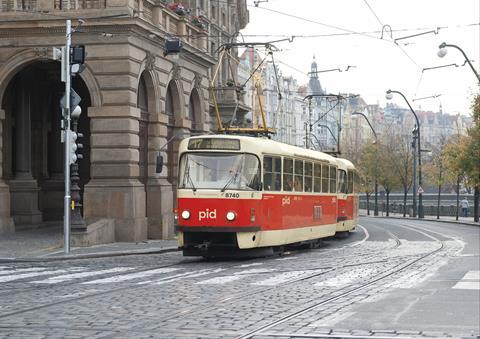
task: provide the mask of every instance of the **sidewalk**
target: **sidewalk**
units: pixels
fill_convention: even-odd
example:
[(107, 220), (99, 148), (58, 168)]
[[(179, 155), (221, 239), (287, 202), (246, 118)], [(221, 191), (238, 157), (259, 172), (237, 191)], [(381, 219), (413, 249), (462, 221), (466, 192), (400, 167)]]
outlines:
[(136, 243), (119, 242), (92, 246), (88, 247), (71, 247), (69, 255), (64, 253), (63, 242), (63, 229), (57, 225), (27, 230), (23, 230), (10, 234), (4, 234), (0, 235), (0, 262), (11, 261), (48, 261), (72, 259), (80, 259), (141, 254), (171, 252), (178, 250), (177, 240), (152, 240)]
[[(436, 216), (426, 215), (420, 220), (440, 222), (456, 223), (469, 225), (480, 226), (480, 222), (474, 222), (472, 217), (460, 217), (456, 220), (455, 216), (440, 216), (440, 219), (437, 219)], [(379, 211), (379, 215), (374, 218), (391, 218), (400, 219), (419, 220), (418, 217), (414, 218), (409, 216), (403, 217), (403, 213), (389, 213), (389, 216), (387, 217), (385, 212)], [(367, 209), (360, 209), (359, 212), (360, 216), (367, 216)], [(374, 217), (373, 213), (374, 213), (372, 208), (370, 211), (370, 217)]]

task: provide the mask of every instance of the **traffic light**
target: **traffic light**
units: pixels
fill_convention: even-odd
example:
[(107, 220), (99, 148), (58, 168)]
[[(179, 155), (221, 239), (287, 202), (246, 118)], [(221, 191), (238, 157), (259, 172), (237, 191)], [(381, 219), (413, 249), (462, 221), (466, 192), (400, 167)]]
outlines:
[(77, 74), (81, 73), (86, 67), (84, 63), (85, 63), (85, 59), (87, 54), (85, 50), (85, 46), (83, 45), (76, 45), (71, 48), (71, 53), (70, 57), (71, 63), (71, 73), (74, 77)]
[(70, 155), (71, 153), (70, 160), (70, 164), (72, 164), (76, 163), (78, 159), (83, 159), (83, 155), (79, 153), (77, 155), (77, 151), (83, 149), (83, 144), (79, 143), (77, 143), (77, 139), (83, 137), (83, 134), (81, 133), (71, 131), (70, 136)]
[(86, 55), (85, 48), (85, 46), (83, 45), (75, 45), (77, 46), (72, 46), (71, 51), (71, 63), (74, 64), (84, 64)]

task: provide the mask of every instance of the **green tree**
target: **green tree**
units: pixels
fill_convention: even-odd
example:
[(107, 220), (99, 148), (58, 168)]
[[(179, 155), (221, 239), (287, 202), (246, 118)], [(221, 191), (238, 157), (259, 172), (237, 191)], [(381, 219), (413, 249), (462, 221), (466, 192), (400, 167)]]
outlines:
[(446, 146), (445, 154), (447, 163), (451, 170), (465, 177), (467, 184), (474, 188), (474, 221), (479, 222), (480, 184), (480, 94), (477, 94), (472, 101), (472, 106), (473, 125), (467, 131), (467, 135), (458, 137)]
[(374, 185), (376, 174), (378, 170), (377, 165), (377, 145), (373, 144), (368, 144), (361, 150), (357, 168), (360, 178), (362, 182), (362, 187), (363, 191), (366, 195), (367, 201), (367, 212), (369, 215), (369, 203), (370, 197), (374, 190)]
[(411, 145), (411, 139), (409, 135), (403, 134), (394, 135), (395, 142), (397, 146), (395, 150), (395, 158), (393, 164), (394, 167), (404, 194), (403, 201), (403, 216), (406, 217), (407, 202), (407, 198), (408, 192), (412, 184), (413, 180), (413, 159)]
[(382, 141), (379, 146), (377, 161), (378, 161), (378, 183), (383, 186), (386, 194), (386, 216), (389, 216), (390, 205), (389, 200), (391, 191), (400, 187), (401, 185), (397, 170), (399, 164), (398, 149), (394, 138), (390, 137), (388, 134), (384, 134), (388, 137), (382, 139)]

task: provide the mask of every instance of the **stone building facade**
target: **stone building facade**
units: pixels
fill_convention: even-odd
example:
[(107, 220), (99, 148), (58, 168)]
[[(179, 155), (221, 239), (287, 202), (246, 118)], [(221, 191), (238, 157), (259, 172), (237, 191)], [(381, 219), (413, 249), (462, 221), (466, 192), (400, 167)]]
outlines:
[[(172, 3), (160, 0), (24, 0), (8, 0), (0, 2), (0, 233), (62, 220), (64, 188), (63, 170), (64, 156), (61, 134), (61, 113), (59, 102), (64, 92), (64, 83), (60, 81), (60, 62), (52, 60), (52, 48), (65, 45), (65, 18), (71, 18), (75, 31), (72, 35), (72, 45), (86, 45), (86, 69), (74, 78), (72, 86), (82, 99), (80, 103), (83, 112), (78, 121), (78, 129), (84, 136), (83, 160), (79, 160), (79, 179), (83, 217), (89, 225), (100, 225), (110, 229), (113, 239), (99, 239), (99, 241), (139, 241), (149, 238), (167, 238), (173, 235), (173, 215), (178, 139), (196, 133), (209, 132), (213, 123), (210, 113), (209, 82), (211, 70), (216, 61), (218, 44), (230, 40), (249, 21), (245, 0), (224, 1), (192, 0), (185, 3), (182, 11)], [(164, 55), (165, 42), (169, 39), (179, 39), (184, 43), (180, 55)], [(165, 162), (161, 170), (157, 171), (157, 160), (160, 154)]]

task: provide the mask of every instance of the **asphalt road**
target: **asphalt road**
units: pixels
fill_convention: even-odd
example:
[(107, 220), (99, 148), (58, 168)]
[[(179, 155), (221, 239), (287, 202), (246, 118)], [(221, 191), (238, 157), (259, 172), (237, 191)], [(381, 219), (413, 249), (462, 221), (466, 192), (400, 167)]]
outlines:
[(344, 337), (355, 338), (374, 336), (378, 338), (451, 337), (480, 336), (480, 227), (463, 225), (407, 220), (362, 218), (359, 227), (347, 238), (327, 239), (319, 249), (295, 251), (279, 256), (246, 260), (208, 261), (201, 258), (183, 258), (180, 252), (150, 255), (54, 262), (10, 263), (0, 264), (0, 337), (57, 338), (292, 338)]

